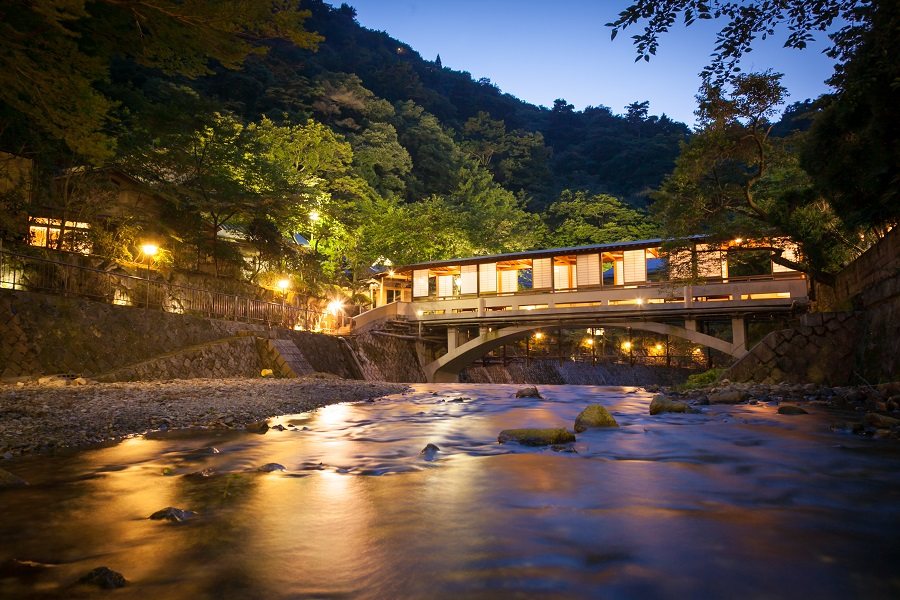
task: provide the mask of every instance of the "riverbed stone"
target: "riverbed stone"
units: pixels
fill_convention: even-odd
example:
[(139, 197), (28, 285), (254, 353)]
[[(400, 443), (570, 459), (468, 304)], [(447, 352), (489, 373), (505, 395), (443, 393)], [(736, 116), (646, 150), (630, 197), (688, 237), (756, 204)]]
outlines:
[(432, 443), (428, 443), (420, 452), (420, 455), (422, 455), (423, 459), (427, 461), (431, 461), (435, 460), (437, 453), (441, 450), (438, 446)]
[(656, 395), (651, 401), (649, 408), (649, 414), (654, 415), (667, 412), (674, 413), (690, 413), (695, 412), (686, 402), (673, 400), (661, 395)]
[(167, 520), (173, 522), (182, 522), (190, 519), (196, 516), (196, 512), (191, 511), (170, 506), (155, 512), (148, 517), (151, 520)]
[(605, 407), (599, 404), (591, 404), (582, 411), (576, 418), (574, 426), (575, 433), (579, 433), (591, 428), (595, 428), (618, 427), (618, 423)]
[(900, 426), (900, 419), (889, 416), (876, 413), (867, 413), (863, 419), (863, 423), (868, 427), (889, 429), (895, 427)]
[(18, 487), (27, 485), (27, 482), (23, 479), (3, 469), (0, 469), (0, 488), (11, 487)]
[(264, 434), (268, 431), (269, 427), (267, 421), (258, 421), (260, 422), (249, 423), (245, 426), (245, 430), (251, 433)]
[(799, 415), (808, 414), (808, 411), (798, 406), (794, 405), (782, 405), (778, 407), (777, 412), (778, 414), (787, 415)]
[(711, 404), (737, 404), (745, 401), (750, 397), (746, 391), (737, 389), (729, 389), (709, 394), (708, 399)]
[(114, 589), (124, 587), (127, 582), (123, 575), (105, 566), (101, 566), (92, 570), (80, 578), (78, 582), (97, 586), (103, 589)]
[(278, 463), (270, 462), (272, 463), (267, 463), (259, 467), (256, 471), (271, 473), (269, 472), (281, 471), (285, 471), (286, 469), (283, 464)]
[(521, 429), (511, 429), (501, 431), (498, 436), (498, 442), (503, 443), (516, 442), (523, 445), (530, 446), (546, 446), (550, 445), (571, 443), (576, 441), (575, 435), (562, 428), (523, 428)]
[(516, 398), (532, 398), (543, 399), (542, 395), (539, 393), (538, 389), (534, 386), (529, 386), (518, 390), (515, 395)]

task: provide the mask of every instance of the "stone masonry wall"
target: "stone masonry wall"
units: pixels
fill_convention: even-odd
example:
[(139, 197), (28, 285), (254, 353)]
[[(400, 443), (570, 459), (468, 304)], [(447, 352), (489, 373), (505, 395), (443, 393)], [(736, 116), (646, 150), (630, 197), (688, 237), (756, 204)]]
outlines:
[(120, 381), (136, 381), (178, 379), (209, 378), (258, 377), (263, 366), (257, 345), (257, 338), (242, 336), (184, 349), (106, 373), (96, 379), (103, 382)]
[(207, 319), (124, 306), (118, 306), (79, 299), (0, 289), (0, 378), (58, 374), (75, 374), (90, 377), (132, 364), (182, 348), (234, 336), (241, 332), (252, 332), (267, 336), (266, 327), (242, 323)]
[(348, 340), (357, 357), (366, 380), (372, 380), (413, 383), (425, 381), (425, 375), (422, 368), (416, 341), (381, 335), (371, 331), (367, 331)]
[(815, 383), (835, 386), (844, 385), (853, 379), (857, 344), (859, 316), (853, 313), (813, 313), (803, 316), (799, 327), (771, 332), (758, 343), (749, 353), (739, 360), (723, 376), (733, 381), (752, 381), (762, 383)]
[(842, 312), (815, 312), (803, 316), (800, 327), (771, 333), (726, 372), (724, 376), (734, 381), (821, 383), (832, 385), (873, 384), (900, 380), (900, 228), (896, 228), (838, 275), (834, 286), (816, 285), (816, 308)]

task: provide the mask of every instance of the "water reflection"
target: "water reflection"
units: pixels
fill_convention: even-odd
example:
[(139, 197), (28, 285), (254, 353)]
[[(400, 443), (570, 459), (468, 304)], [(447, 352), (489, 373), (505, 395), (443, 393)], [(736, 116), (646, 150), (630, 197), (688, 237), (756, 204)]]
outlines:
[[(649, 394), (627, 388), (546, 386), (544, 401), (513, 398), (515, 386), (420, 385), (410, 394), (277, 419), (287, 428), (263, 436), (239, 432), (176, 432), (65, 456), (21, 458), (3, 465), (32, 482), (28, 488), (0, 490), (0, 562), (16, 557), (51, 565), (27, 576), (0, 568), (0, 597), (100, 597), (107, 593), (71, 586), (79, 576), (101, 563), (124, 573), (130, 582), (123, 595), (152, 594), (160, 599), (352, 597), (366, 598), (789, 597), (897, 597), (900, 585), (894, 566), (900, 558), (900, 475), (894, 446), (830, 432), (830, 415), (820, 411), (800, 418), (779, 416), (771, 406), (709, 407), (703, 414), (648, 416)], [(516, 427), (570, 427), (581, 408), (592, 401), (604, 404), (620, 422), (620, 428), (580, 433), (571, 453), (496, 444), (498, 430)], [(145, 517), (166, 505), (197, 511), (199, 517), (184, 523), (149, 521)], [(418, 453), (429, 442), (440, 448), (431, 462)], [(285, 465), (285, 472), (259, 472), (258, 466), (273, 462)]]

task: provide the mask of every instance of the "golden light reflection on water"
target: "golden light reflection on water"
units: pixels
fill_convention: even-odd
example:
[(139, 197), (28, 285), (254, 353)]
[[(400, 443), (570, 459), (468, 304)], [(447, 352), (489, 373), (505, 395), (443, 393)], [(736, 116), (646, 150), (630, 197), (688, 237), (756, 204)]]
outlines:
[[(217, 431), (139, 438), (55, 461), (28, 459), (10, 466), (28, 465), (38, 486), (0, 492), (0, 563), (13, 556), (61, 565), (29, 582), (0, 576), (0, 596), (25, 597), (40, 589), (51, 597), (67, 597), (73, 580), (100, 563), (123, 572), (130, 582), (126, 595), (174, 599), (343, 596), (369, 598), (546, 597), (769, 597), (802, 594), (819, 597), (895, 597), (896, 580), (865, 572), (872, 562), (858, 559), (875, 547), (895, 565), (900, 556), (892, 531), (900, 530), (897, 511), (883, 504), (869, 515), (870, 499), (900, 494), (900, 478), (891, 459), (837, 449), (821, 415), (786, 421), (771, 406), (711, 407), (703, 414), (648, 417), (649, 395), (625, 389), (544, 387), (547, 402), (513, 398), (514, 386), (421, 386), (416, 394), (371, 403), (343, 404), (281, 420), (300, 427), (260, 435)], [(497, 431), (515, 427), (565, 427), (590, 402), (604, 403), (619, 421), (620, 429), (580, 433), (573, 453), (497, 445)], [(150, 513), (169, 505), (199, 512), (197, 519), (181, 524), (146, 520)], [(431, 462), (419, 452), (427, 442), (441, 447)], [(279, 462), (287, 471), (258, 472), (258, 466)], [(187, 476), (209, 467), (211, 477)]]

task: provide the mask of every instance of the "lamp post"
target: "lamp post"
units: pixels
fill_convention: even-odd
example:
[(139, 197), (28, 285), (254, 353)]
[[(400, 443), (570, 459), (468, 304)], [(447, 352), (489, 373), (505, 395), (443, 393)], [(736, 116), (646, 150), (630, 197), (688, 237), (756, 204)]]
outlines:
[(151, 243), (146, 243), (141, 246), (141, 250), (144, 256), (147, 260), (147, 266), (145, 310), (149, 310), (150, 290), (150, 271), (153, 260), (159, 249), (158, 245)]

